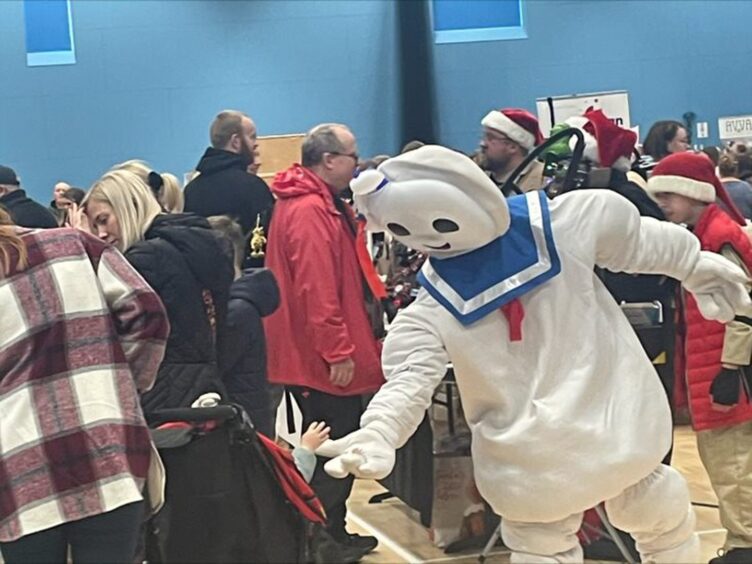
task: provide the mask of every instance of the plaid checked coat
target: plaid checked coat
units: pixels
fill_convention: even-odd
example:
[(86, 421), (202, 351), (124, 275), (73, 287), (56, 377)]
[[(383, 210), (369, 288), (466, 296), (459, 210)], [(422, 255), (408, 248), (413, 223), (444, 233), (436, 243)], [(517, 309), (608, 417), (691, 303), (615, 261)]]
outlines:
[(12, 269), (0, 282), (0, 542), (6, 542), (71, 521), (107, 512), (129, 503), (140, 501), (150, 458), (149, 437), (139, 403), (138, 391), (151, 387), (164, 352), (169, 325), (160, 299), (119, 252), (92, 236), (73, 229), (34, 230), (17, 229), (29, 252), (29, 265), (20, 271)]

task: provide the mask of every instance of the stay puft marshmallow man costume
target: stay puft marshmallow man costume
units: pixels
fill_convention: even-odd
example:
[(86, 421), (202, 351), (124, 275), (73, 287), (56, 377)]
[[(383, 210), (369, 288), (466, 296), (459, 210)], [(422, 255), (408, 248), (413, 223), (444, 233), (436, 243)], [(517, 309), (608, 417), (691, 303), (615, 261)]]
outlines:
[(580, 190), (549, 201), (541, 191), (507, 199), (469, 158), (440, 146), (427, 146), (386, 161), (374, 171), (366, 171), (351, 183), (359, 211), (365, 215), (372, 230), (387, 230), (405, 244), (430, 256), (420, 275), (424, 286), (415, 302), (397, 316), (386, 339), (382, 359), (387, 382), (369, 404), (358, 431), (323, 446), (318, 454), (335, 457), (324, 466), (332, 476), (384, 477), (393, 469), (395, 449), (403, 445), (416, 429), (451, 360), (471, 432), (475, 479), (481, 494), (503, 518), (502, 538), (513, 551), (512, 562), (581, 562), (583, 554), (576, 537), (583, 511), (603, 501), (614, 525), (633, 534), (644, 561), (697, 562), (698, 543), (686, 483), (676, 470), (659, 464), (671, 444), (671, 418), (665, 394), (628, 321), (593, 271), (595, 265), (617, 271), (665, 274), (677, 278), (696, 296), (704, 315), (728, 322), (736, 311), (752, 311), (741, 270), (721, 257), (700, 251), (697, 239), (680, 227), (639, 216), (635, 207), (621, 196), (602, 190)]

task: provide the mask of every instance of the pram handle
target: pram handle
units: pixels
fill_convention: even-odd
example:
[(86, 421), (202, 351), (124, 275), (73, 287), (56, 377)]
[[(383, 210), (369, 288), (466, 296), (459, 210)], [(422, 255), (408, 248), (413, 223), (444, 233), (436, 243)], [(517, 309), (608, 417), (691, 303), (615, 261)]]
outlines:
[(215, 421), (219, 421), (223, 422), (231, 419), (242, 418), (242, 412), (236, 405), (221, 405), (213, 407), (181, 408), (173, 408), (157, 410), (151, 413), (146, 416), (147, 421), (150, 426), (167, 422), (176, 421), (198, 422)]

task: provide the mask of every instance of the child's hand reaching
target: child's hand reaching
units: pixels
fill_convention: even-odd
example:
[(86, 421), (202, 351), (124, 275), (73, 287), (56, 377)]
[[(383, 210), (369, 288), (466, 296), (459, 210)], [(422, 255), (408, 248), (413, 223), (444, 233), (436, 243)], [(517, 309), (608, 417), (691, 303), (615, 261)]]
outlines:
[(312, 422), (301, 438), (301, 447), (305, 448), (313, 452), (325, 441), (329, 439), (330, 428), (323, 422)]

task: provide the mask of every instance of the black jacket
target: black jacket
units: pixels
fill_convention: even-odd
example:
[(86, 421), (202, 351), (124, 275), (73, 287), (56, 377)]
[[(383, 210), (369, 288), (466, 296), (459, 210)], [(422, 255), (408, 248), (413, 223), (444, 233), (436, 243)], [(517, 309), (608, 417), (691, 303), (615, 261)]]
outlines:
[(47, 208), (47, 209), (55, 218), (59, 226), (63, 226), (67, 218), (67, 209), (61, 209), (57, 207), (55, 200), (52, 200)]
[(0, 203), (9, 213), (14, 223), (19, 226), (30, 228), (54, 228), (58, 227), (58, 223), (56, 219), (50, 211), (42, 205), (32, 200), (28, 197), (23, 189), (17, 189), (5, 195), (0, 199)]
[[(185, 198), (185, 211), (205, 217), (216, 215), (227, 215), (238, 221), (247, 236), (254, 227), (259, 214), (267, 236), (274, 200), (269, 188), (262, 179), (247, 172), (249, 161), (246, 157), (227, 151), (208, 147), (196, 168), (201, 174), (189, 183), (184, 190)], [(254, 259), (246, 266), (263, 267), (263, 259)]]
[(210, 391), (224, 392), (218, 373), (215, 344), (224, 326), (229, 290), (233, 276), (232, 261), (223, 248), (216, 234), (205, 219), (188, 214), (167, 214), (157, 216), (141, 241), (126, 251), (125, 256), (163, 300), (171, 327), (164, 359), (160, 367), (154, 387), (142, 396), (142, 406), (147, 414), (162, 408), (187, 407), (201, 394)]
[[(657, 300), (666, 304), (671, 300), (676, 288), (676, 282), (672, 279), (657, 275), (635, 275), (624, 273), (613, 273), (609, 271), (603, 270), (600, 275), (607, 288), (618, 302), (649, 302)], [(610, 185), (608, 189), (620, 194), (627, 199), (638, 209), (641, 216), (654, 218), (660, 220), (665, 220), (665, 216), (657, 204), (648, 195), (645, 190), (627, 179), (626, 174), (620, 171), (612, 170)]]
[(272, 314), (278, 307), (280, 300), (279, 288), (272, 272), (267, 269), (253, 269), (247, 271), (231, 285), (226, 328), (219, 346), (220, 371), (230, 400), (243, 406), (250, 416), (257, 430), (273, 438), (273, 418), (268, 390), (266, 343), (262, 318)]

